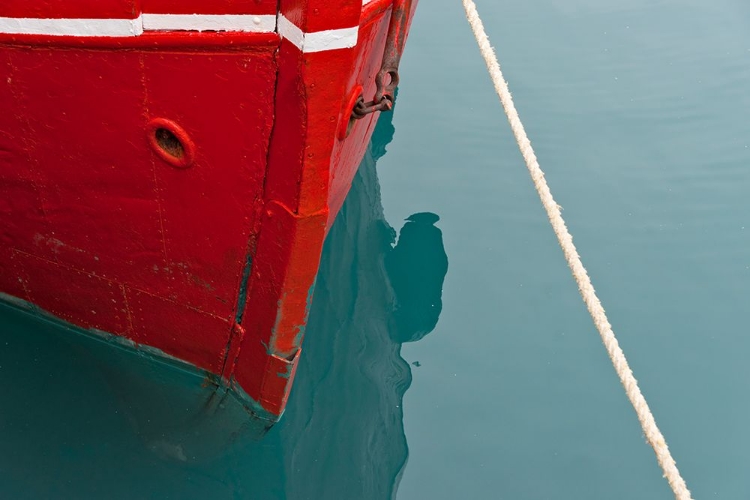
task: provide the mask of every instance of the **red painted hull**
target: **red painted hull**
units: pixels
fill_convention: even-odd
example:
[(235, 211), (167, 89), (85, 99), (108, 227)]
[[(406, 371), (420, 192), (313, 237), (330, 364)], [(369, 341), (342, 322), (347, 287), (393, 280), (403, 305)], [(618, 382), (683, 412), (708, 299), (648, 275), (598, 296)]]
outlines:
[[(0, 291), (7, 300), (21, 301), (86, 330), (109, 333), (190, 364), (212, 375), (218, 385), (234, 388), (257, 414), (273, 420), (282, 414), (292, 384), (325, 235), (345, 197), (373, 129), (377, 114), (349, 123), (355, 97), (374, 95), (391, 18), (391, 0), (352, 1), (300, 0), (227, 2), (220, 13), (205, 8), (213, 2), (164, 0), (40, 1), (11, 0), (0, 6), (0, 210)], [(417, 2), (413, 2), (402, 30), (404, 35)]]

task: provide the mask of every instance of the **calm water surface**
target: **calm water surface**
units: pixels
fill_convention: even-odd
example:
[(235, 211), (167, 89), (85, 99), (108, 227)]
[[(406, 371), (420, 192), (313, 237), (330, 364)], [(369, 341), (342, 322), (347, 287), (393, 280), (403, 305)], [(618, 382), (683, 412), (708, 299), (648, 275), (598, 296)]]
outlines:
[[(670, 494), (583, 306), (532, 187), (457, 0), (422, 0), (403, 64), (402, 86), (393, 125), (383, 119), (345, 206), (327, 242), (297, 381), (284, 420), (265, 434), (233, 425), (231, 417), (180, 418), (200, 390), (187, 374), (142, 366), (144, 361), (94, 345), (75, 344), (61, 330), (0, 309), (0, 498), (400, 499), (670, 499)], [(531, 2), (477, 2), (542, 165), (647, 399), (696, 498), (750, 499), (750, 403), (745, 396), (750, 375), (747, 302), (750, 297), (750, 123), (750, 3), (743, 0), (542, 0)], [(162, 409), (157, 398), (146, 405), (132, 393), (152, 373), (167, 380), (165, 390), (185, 404)]]

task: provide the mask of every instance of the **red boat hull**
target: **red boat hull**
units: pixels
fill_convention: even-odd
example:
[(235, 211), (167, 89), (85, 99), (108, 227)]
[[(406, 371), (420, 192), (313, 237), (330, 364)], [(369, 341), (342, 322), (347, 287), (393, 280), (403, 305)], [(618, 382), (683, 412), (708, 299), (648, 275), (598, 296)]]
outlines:
[[(391, 1), (335, 2), (320, 0), (281, 0), (278, 14), (276, 1), (234, 1), (217, 13), (206, 8), (212, 2), (163, 0), (45, 1), (30, 7), (26, 1), (15, 0), (0, 6), (0, 145), (0, 290), (7, 299), (26, 303), (86, 330), (111, 334), (205, 370), (218, 385), (231, 387), (245, 398), (253, 412), (273, 420), (283, 413), (299, 356), (323, 240), (346, 195), (378, 115), (355, 121), (350, 119), (356, 97), (374, 95), (391, 18)], [(413, 3), (402, 31), (406, 29), (417, 2)]]

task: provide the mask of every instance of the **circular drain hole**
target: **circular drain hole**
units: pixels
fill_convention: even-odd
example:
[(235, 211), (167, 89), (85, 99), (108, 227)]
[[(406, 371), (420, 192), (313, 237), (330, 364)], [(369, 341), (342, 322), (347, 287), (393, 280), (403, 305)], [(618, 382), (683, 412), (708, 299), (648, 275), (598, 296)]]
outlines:
[(157, 128), (155, 132), (155, 139), (159, 147), (166, 153), (178, 160), (180, 160), (184, 157), (185, 153), (183, 145), (174, 133), (165, 128)]
[(189, 167), (193, 164), (194, 158), (195, 146), (184, 129), (172, 121), (162, 118), (157, 118), (150, 121), (147, 126), (147, 139), (152, 149), (162, 160), (171, 165), (178, 168), (185, 168)]

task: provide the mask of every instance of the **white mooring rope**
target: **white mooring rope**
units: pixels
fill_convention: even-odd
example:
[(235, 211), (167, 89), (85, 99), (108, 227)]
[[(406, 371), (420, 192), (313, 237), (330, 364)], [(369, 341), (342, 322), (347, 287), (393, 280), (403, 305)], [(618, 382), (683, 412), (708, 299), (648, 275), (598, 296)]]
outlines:
[(467, 17), (489, 71), (493, 84), (507, 115), (510, 125), (535, 186), (564, 254), (566, 260), (578, 285), (580, 293), (596, 326), (626, 393), (635, 410), (648, 443), (653, 447), (659, 464), (677, 500), (691, 500), (691, 495), (672, 457), (664, 437), (657, 426), (656, 422), (621, 349), (601, 303), (597, 296), (561, 214), (560, 208), (554, 200), (514, 104), (507, 83), (504, 78), (497, 58), (487, 36), (473, 0), (462, 0)]

